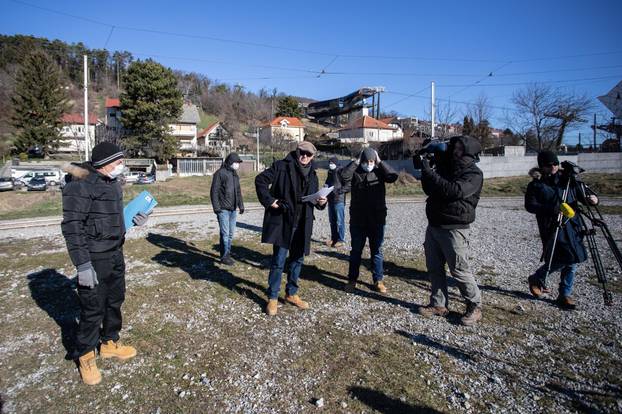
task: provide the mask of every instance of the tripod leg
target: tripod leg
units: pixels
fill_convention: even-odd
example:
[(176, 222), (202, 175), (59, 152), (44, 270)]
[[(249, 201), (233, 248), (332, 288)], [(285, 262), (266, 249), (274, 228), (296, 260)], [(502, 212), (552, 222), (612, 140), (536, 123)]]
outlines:
[(610, 306), (613, 304), (612, 293), (608, 290), (607, 283), (607, 279), (606, 274), (598, 248), (595, 238), (594, 229), (586, 231), (586, 236), (588, 243), (588, 245), (598, 280), (602, 284), (603, 292), (603, 296), (605, 305)]

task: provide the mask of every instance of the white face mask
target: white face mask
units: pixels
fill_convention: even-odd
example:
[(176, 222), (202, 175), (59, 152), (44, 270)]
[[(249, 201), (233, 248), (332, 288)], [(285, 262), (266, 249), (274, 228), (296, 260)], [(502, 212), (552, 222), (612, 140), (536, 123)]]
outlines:
[(111, 171), (107, 174), (112, 178), (116, 178), (124, 172), (125, 167), (123, 164), (119, 164)]
[(365, 171), (370, 172), (373, 170), (375, 165), (373, 164), (363, 164), (363, 167)]
[(329, 164), (329, 169), (332, 170), (336, 169), (337, 165), (336, 167), (336, 164), (332, 163)]
[(231, 164), (232, 169), (234, 170), (238, 170), (240, 166), (240, 163), (235, 162)]

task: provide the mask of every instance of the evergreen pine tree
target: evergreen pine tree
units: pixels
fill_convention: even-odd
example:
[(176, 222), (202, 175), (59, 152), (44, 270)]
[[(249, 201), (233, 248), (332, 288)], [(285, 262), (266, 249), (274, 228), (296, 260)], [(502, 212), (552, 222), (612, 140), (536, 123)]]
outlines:
[(291, 96), (287, 96), (279, 100), (277, 108), (276, 116), (293, 117), (301, 117), (302, 115), (299, 106), (299, 102), (295, 98)]
[(12, 123), (16, 130), (16, 137), (14, 144), (18, 151), (24, 152), (33, 147), (39, 147), (45, 156), (58, 147), (63, 114), (68, 108), (66, 93), (61, 84), (60, 73), (57, 65), (43, 51), (37, 50), (26, 57), (17, 75), (14, 93), (11, 99), (13, 108)]
[(178, 149), (177, 139), (171, 135), (170, 124), (175, 122), (182, 113), (183, 97), (177, 86), (177, 80), (171, 70), (154, 61), (150, 60), (133, 62), (128, 68), (123, 80), (125, 91), (120, 95), (122, 117), (121, 121), (127, 133), (123, 140), (123, 145), (130, 154), (136, 155), (140, 153), (161, 160), (167, 160), (173, 157)]

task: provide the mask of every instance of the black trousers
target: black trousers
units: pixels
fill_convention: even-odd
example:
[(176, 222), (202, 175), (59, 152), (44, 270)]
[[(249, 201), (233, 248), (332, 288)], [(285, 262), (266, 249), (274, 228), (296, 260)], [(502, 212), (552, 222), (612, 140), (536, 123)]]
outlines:
[(91, 261), (97, 275), (99, 283), (92, 289), (78, 285), (78, 294), (80, 305), (80, 318), (76, 334), (74, 358), (78, 358), (96, 348), (100, 342), (111, 340), (118, 341), (122, 323), (121, 307), (125, 298), (125, 265), (122, 249), (102, 253), (91, 253)]

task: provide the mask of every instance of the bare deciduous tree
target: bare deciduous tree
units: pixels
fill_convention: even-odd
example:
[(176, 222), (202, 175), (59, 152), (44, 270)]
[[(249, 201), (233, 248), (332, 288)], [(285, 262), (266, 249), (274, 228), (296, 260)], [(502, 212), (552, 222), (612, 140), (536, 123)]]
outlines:
[(536, 150), (551, 149), (558, 149), (563, 142), (565, 132), (581, 122), (586, 122), (583, 118), (592, 107), (591, 100), (585, 95), (580, 95), (563, 91), (547, 85), (534, 83), (513, 93), (512, 101), (516, 109), (512, 119), (515, 129), (525, 136), (532, 134), (535, 138)]

